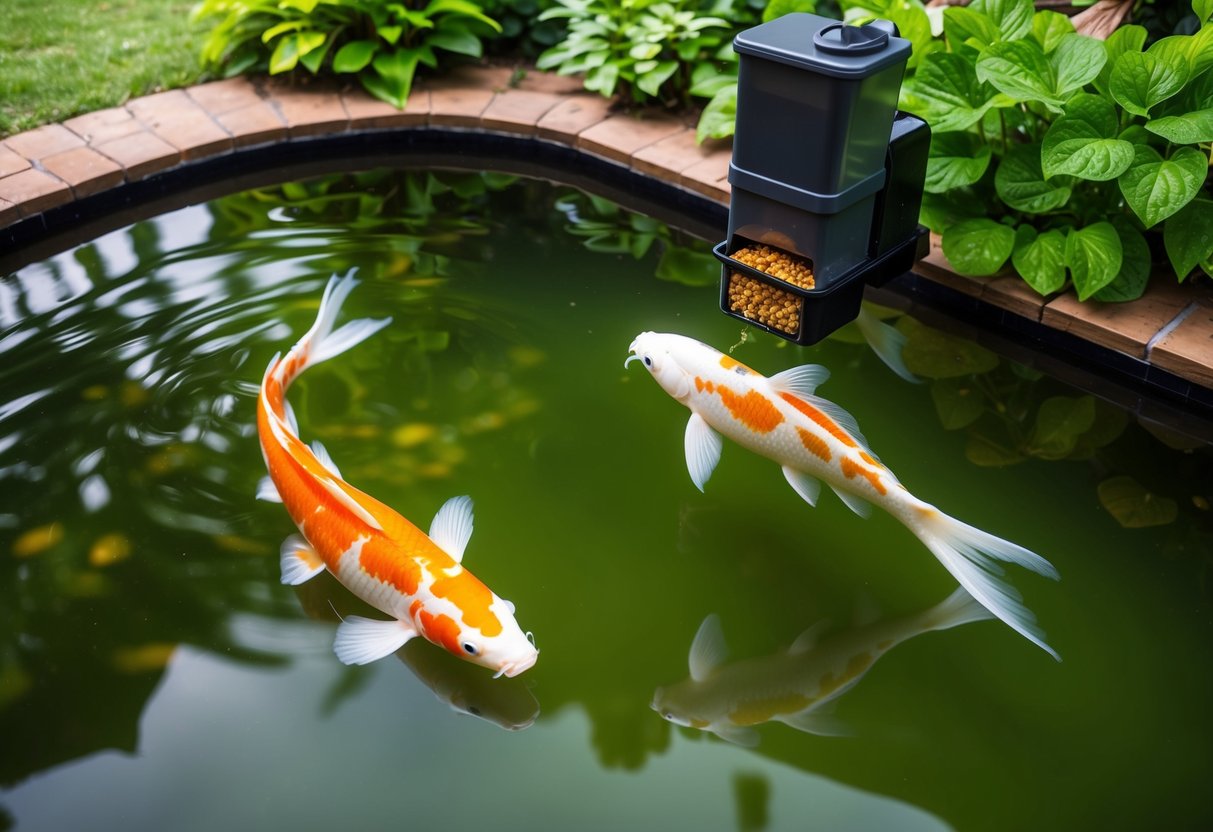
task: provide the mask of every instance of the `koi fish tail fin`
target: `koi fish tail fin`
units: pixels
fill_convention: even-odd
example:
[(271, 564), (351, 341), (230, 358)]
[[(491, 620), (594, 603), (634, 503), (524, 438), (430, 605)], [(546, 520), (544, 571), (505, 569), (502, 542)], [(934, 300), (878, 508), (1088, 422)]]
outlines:
[(906, 336), (892, 326), (882, 321), (864, 306), (856, 319), (857, 326), (866, 341), (879, 358), (894, 372), (903, 379), (912, 383), (921, 383), (922, 379), (918, 378), (909, 370), (902, 357), (902, 351), (906, 343)]
[(294, 348), (306, 357), (299, 371), (334, 357), (355, 346), (392, 322), (392, 318), (374, 319), (365, 318), (348, 322), (334, 331), (333, 326), (344, 302), (357, 283), (353, 269), (342, 278), (332, 277), (326, 287), (315, 323)]
[[(1027, 549), (971, 526), (931, 508), (924, 508), (925, 517), (917, 533), (921, 540), (957, 580), (968, 594), (993, 615), (1060, 661), (1059, 655), (1046, 642), (1033, 614), (1022, 602), (1022, 597), (1016, 589), (1001, 579), (1004, 571), (996, 561), (1011, 562), (1050, 578), (1058, 579), (1058, 572), (1048, 561)], [(950, 598), (943, 604), (960, 603), (959, 599)]]
[(940, 631), (979, 621), (992, 619), (996, 616), (980, 603), (963, 587), (958, 587), (948, 598), (923, 613), (921, 626), (925, 630)]

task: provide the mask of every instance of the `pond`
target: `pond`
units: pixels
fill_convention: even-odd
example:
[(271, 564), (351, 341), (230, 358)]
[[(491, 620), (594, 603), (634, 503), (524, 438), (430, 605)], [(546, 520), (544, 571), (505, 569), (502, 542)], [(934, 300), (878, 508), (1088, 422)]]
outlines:
[[(722, 315), (708, 246), (658, 222), (550, 183), (495, 175), (374, 170), (246, 191), (137, 223), (0, 278), (0, 728), (0, 826), (25, 830), (387, 827), (573, 829), (1192, 829), (1212, 819), (1205, 781), (1213, 761), (1210, 462), (1208, 447), (893, 311), (872, 310), (908, 335), (905, 359), (929, 384), (900, 380), (852, 330), (808, 349), (787, 345)], [(366, 667), (342, 666), (331, 650), (338, 617), (369, 611), (326, 573), (297, 588), (279, 583), (278, 545), (294, 529), (282, 506), (253, 499), (265, 470), (255, 430), (256, 391), (267, 361), (310, 327), (327, 278), (356, 268), (359, 281), (341, 317), (393, 316), (394, 324), (352, 350), (307, 372), (289, 391), (304, 440), (322, 440), (348, 480), (424, 528), (448, 497), (470, 495), (477, 523), (463, 564), (516, 608), (542, 653), (532, 670), (500, 680), (420, 639)], [(1056, 583), (1013, 566), (1007, 572), (1063, 659), (1060, 663), (996, 620), (930, 632), (931, 612), (956, 584), (907, 529), (882, 511), (862, 520), (829, 493), (812, 509), (789, 488), (776, 465), (730, 443), (704, 494), (690, 482), (682, 448), (687, 413), (625, 356), (642, 330), (681, 332), (713, 345), (767, 375), (805, 362), (826, 365), (833, 375), (819, 393), (853, 413), (875, 451), (911, 492), (974, 525), (1041, 553), (1061, 571)], [(754, 700), (805, 652), (886, 650), (808, 731), (754, 714), (735, 742), (663, 719), (688, 671), (688, 648), (708, 615), (722, 626), (737, 701)], [(802, 632), (816, 625), (817, 645), (789, 653)]]

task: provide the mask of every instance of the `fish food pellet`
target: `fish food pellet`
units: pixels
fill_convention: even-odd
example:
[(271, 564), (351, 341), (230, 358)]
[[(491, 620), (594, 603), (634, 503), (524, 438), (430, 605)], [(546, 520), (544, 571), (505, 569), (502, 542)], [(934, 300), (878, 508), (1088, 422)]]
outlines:
[(753, 245), (739, 249), (731, 255), (732, 259), (798, 287), (812, 290), (816, 285), (811, 267), (803, 260), (766, 245)]
[(802, 299), (794, 294), (744, 274), (732, 272), (729, 278), (727, 293), (730, 310), (770, 328), (791, 335), (797, 335), (800, 326)]

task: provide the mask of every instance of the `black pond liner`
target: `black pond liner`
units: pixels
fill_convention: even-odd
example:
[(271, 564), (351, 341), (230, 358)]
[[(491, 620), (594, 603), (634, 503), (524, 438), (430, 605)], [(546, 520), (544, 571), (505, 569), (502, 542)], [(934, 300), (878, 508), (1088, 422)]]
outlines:
[[(727, 206), (602, 158), (542, 139), (474, 130), (407, 128), (348, 132), (329, 136), (304, 137), (235, 150), (224, 155), (181, 164), (137, 182), (123, 184), (0, 229), (0, 276), (131, 223), (242, 190), (330, 173), (386, 167), (436, 168), (469, 171), (493, 170), (561, 183), (605, 197), (710, 242), (722, 239), (728, 224)], [(1123, 407), (1144, 418), (1213, 443), (1213, 390), (1194, 384), (1144, 361), (1051, 328), (911, 273), (900, 274), (866, 296), (877, 302), (908, 311), (931, 326), (967, 337), (997, 352)], [(714, 303), (717, 298), (705, 294), (705, 302)]]

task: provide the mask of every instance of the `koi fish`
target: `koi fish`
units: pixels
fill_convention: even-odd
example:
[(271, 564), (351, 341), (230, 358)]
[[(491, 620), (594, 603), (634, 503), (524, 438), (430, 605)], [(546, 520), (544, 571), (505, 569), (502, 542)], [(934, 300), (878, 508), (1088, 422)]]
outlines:
[(997, 560), (1012, 562), (1055, 580), (1058, 576), (1053, 566), (1037, 554), (960, 521), (912, 495), (870, 450), (853, 417), (839, 406), (815, 395), (816, 388), (828, 379), (828, 370), (818, 365), (797, 366), (767, 378), (729, 356), (691, 338), (675, 334), (645, 332), (631, 343), (625, 365), (639, 359), (665, 391), (691, 410), (684, 441), (688, 469), (695, 486), (702, 491), (721, 455), (723, 434), (739, 444), (780, 464), (789, 484), (803, 500), (815, 507), (824, 480), (845, 504), (861, 517), (867, 517), (872, 503), (894, 516), (922, 541), (956, 580), (996, 617), (1059, 660), (1015, 589), (998, 578), (1004, 573)]
[(724, 664), (728, 654), (718, 616), (707, 616), (694, 637), (689, 654), (690, 679), (656, 690), (651, 707), (667, 720), (677, 725), (708, 731), (732, 743), (753, 747), (759, 740), (753, 726), (775, 720), (804, 732), (831, 737), (845, 733), (830, 713), (834, 702), (858, 683), (875, 662), (896, 645), (927, 632), (943, 630), (992, 617), (991, 613), (979, 604), (961, 587), (944, 601), (917, 615), (873, 623), (821, 639), (828, 622), (821, 622), (804, 631), (785, 652)]
[(308, 368), (348, 350), (389, 324), (391, 319), (357, 319), (334, 331), (333, 326), (344, 300), (356, 284), (351, 274), (328, 281), (314, 326), (283, 356), (272, 359), (262, 381), (258, 402), (258, 434), (269, 474), (258, 488), (258, 498), (282, 502), (301, 533), (288, 537), (280, 549), (282, 583), (296, 586), (328, 569), (348, 590), (391, 618), (387, 621), (348, 615), (338, 627), (333, 650), (345, 664), (365, 664), (391, 654), (418, 635), (469, 661), (495, 670), (498, 675), (514, 676), (533, 666), (539, 652), (516, 622), (513, 605), (497, 596), (460, 564), (473, 528), (472, 502), (467, 496), (452, 498), (437, 513), (427, 535), (395, 511), (345, 482), (325, 448), (317, 441), (309, 447), (299, 439), (297, 423), (285, 395), (291, 383)]

